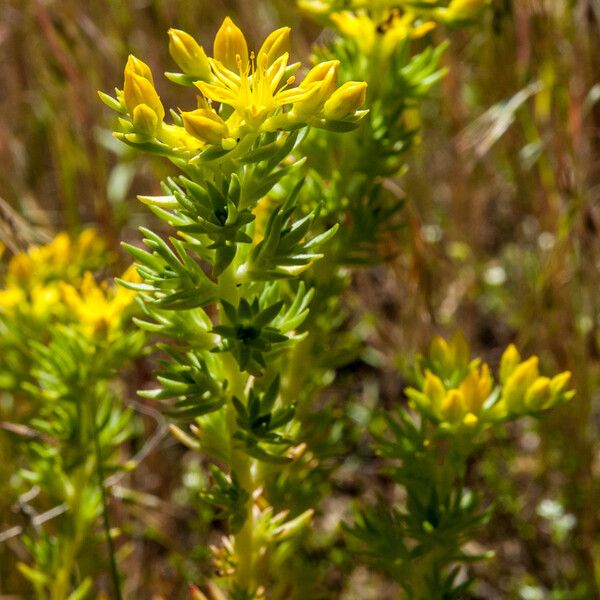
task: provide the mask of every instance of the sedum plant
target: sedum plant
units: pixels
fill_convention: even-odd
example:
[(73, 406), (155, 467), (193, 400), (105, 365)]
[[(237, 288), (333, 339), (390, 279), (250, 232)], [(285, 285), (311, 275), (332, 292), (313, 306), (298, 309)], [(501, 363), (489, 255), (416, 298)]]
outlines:
[[(36, 597), (45, 600), (76, 600), (89, 597), (100, 565), (89, 560), (100, 518), (104, 521), (105, 539), (109, 546), (113, 577), (118, 580), (109, 528), (106, 478), (125, 468), (118, 458), (118, 449), (130, 434), (131, 411), (124, 406), (116, 374), (141, 351), (144, 339), (142, 332), (127, 327), (134, 297), (131, 291), (97, 282), (89, 268), (95, 268), (106, 263), (107, 255), (102, 242), (92, 231), (85, 231), (75, 241), (61, 233), (48, 244), (14, 256), (10, 261), (5, 278), (5, 287), (0, 293), (0, 323), (6, 362), (2, 380), (4, 390), (11, 393), (12, 404), (5, 404), (2, 428), (15, 439), (20, 456), (13, 459), (21, 468), (13, 477), (15, 484), (29, 500), (32, 517), (41, 509), (46, 519), (34, 518), (23, 530), (22, 540), (31, 558), (18, 564), (19, 570), (34, 588)], [(123, 277), (134, 280), (137, 276), (131, 271)]]
[(404, 500), (397, 505), (367, 509), (349, 530), (362, 553), (375, 568), (383, 571), (400, 585), (406, 598), (421, 600), (433, 598), (462, 598), (474, 581), (463, 572), (464, 566), (482, 557), (468, 552), (464, 546), (472, 540), (489, 515), (491, 507), (485, 507), (482, 492), (469, 487), (468, 468), (474, 457), (492, 437), (508, 424), (524, 416), (539, 418), (549, 409), (572, 398), (575, 393), (567, 388), (571, 373), (565, 371), (551, 378), (540, 374), (536, 355), (524, 360), (512, 344), (503, 353), (496, 382), (488, 365), (470, 357), (470, 348), (459, 333), (449, 343), (441, 338), (434, 339), (427, 357), (422, 358), (415, 372), (416, 385), (407, 389), (408, 404), (384, 415), (386, 428), (375, 435), (377, 453), (385, 459), (391, 480), (401, 488)]
[(142, 228), (146, 250), (125, 245), (137, 262), (141, 283), (121, 282), (138, 293), (144, 316), (136, 321), (144, 329), (161, 337), (165, 357), (157, 373), (158, 388), (141, 392), (147, 398), (165, 401), (165, 410), (173, 419), (172, 432), (182, 443), (203, 453), (210, 461), (212, 485), (203, 495), (228, 527), (223, 543), (212, 550), (217, 577), (193, 591), (193, 598), (287, 598), (294, 593), (286, 569), (314, 511), (293, 506), (273, 507), (268, 483), (304, 453), (295, 416), (300, 393), (289, 385), (290, 372), (286, 369), (291, 351), (306, 335), (302, 328), (315, 293), (299, 276), (323, 256), (320, 249), (335, 235), (339, 224), (317, 225), (323, 198), (302, 191), (305, 162), (298, 149), (309, 127), (339, 132), (354, 130), (367, 111), (362, 109), (367, 89), (365, 82), (348, 81), (338, 86), (336, 60), (315, 65), (296, 86), (296, 74), (301, 65), (288, 62), (289, 28), (280, 28), (268, 36), (257, 53), (250, 51), (243, 33), (227, 17), (216, 35), (212, 57), (185, 31), (169, 30), (169, 49), (181, 72), (166, 74), (171, 81), (194, 89), (197, 100), (192, 110), (171, 111), (169, 123), (148, 65), (131, 55), (126, 65), (123, 90), (116, 90), (116, 98), (101, 94), (103, 101), (120, 114), (116, 137), (135, 148), (167, 157), (182, 173), (163, 182), (163, 196), (140, 198), (158, 217), (174, 228), (177, 236), (167, 238)]

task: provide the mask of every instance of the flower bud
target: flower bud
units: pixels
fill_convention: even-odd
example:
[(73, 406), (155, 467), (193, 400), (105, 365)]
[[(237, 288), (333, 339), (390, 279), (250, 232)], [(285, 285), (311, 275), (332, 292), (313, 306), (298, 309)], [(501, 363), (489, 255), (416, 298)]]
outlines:
[(453, 389), (448, 392), (442, 404), (442, 412), (445, 419), (451, 422), (457, 422), (461, 420), (465, 413), (464, 396), (458, 389)]
[(365, 102), (366, 96), (367, 82), (351, 82), (344, 83), (338, 90), (336, 90), (324, 105), (324, 114), (326, 118), (333, 120), (341, 120), (355, 113)]
[(183, 31), (171, 28), (168, 32), (169, 38), (169, 51), (173, 59), (182, 70), (184, 74), (196, 77), (202, 80), (208, 80), (210, 77), (210, 66), (205, 51), (196, 41), (192, 36)]
[(125, 70), (125, 76), (123, 96), (125, 105), (129, 113), (133, 116), (134, 109), (139, 105), (145, 104), (156, 113), (158, 121), (162, 122), (165, 112), (159, 97), (150, 79), (135, 72), (133, 68), (129, 68), (130, 63), (129, 60)]
[(133, 55), (130, 54), (126, 63), (125, 72), (129, 72), (134, 73), (148, 80), (152, 84), (154, 84), (153, 80), (153, 76), (149, 66), (145, 63)]
[(440, 378), (435, 375), (428, 370), (426, 373), (425, 379), (423, 387), (423, 392), (431, 402), (431, 406), (434, 412), (439, 412), (446, 394), (445, 388)]
[(284, 27), (274, 31), (267, 36), (260, 49), (257, 56), (257, 64), (261, 65), (263, 56), (267, 56), (267, 66), (273, 63), (274, 60), (286, 53), (289, 53), (290, 49), (290, 44), (289, 40), (291, 29), (288, 27)]
[(299, 87), (306, 89), (310, 88), (305, 98), (297, 102), (294, 107), (294, 112), (300, 115), (306, 115), (320, 113), (325, 103), (334, 92), (337, 86), (337, 72), (340, 61), (328, 61), (313, 68), (307, 75)]
[(548, 402), (551, 398), (550, 379), (546, 377), (539, 377), (528, 389), (525, 395), (524, 403), (527, 409), (534, 411), (542, 410), (547, 407)]
[(326, 79), (333, 72), (334, 77), (333, 82), (333, 86), (330, 91), (330, 94), (334, 92), (337, 85), (337, 73), (340, 63), (339, 59), (322, 62), (313, 67), (307, 74), (299, 86), (305, 88), (316, 82), (320, 82)]
[[(215, 37), (213, 52), (213, 57), (224, 65), (228, 69), (236, 73), (239, 69), (245, 70), (248, 65), (248, 49), (246, 40), (242, 32), (234, 23), (230, 17), (226, 17)], [(240, 57), (241, 63), (238, 68), (238, 61), (237, 56)]]
[(518, 351), (514, 345), (510, 344), (503, 353), (500, 365), (500, 382), (505, 383), (516, 367), (521, 361), (521, 357)]
[(189, 112), (182, 112), (182, 117), (185, 130), (191, 135), (208, 143), (216, 145), (221, 143), (223, 139), (228, 137), (229, 133), (227, 125), (214, 110), (208, 109), (199, 109)]
[(147, 104), (140, 104), (133, 109), (132, 119), (135, 130), (137, 133), (151, 137), (155, 137), (159, 124), (158, 117), (155, 111), (153, 111)]
[(537, 356), (533, 356), (517, 366), (508, 378), (504, 385), (502, 396), (509, 412), (520, 413), (525, 408), (524, 403), (524, 398), (527, 391), (539, 376), (538, 365), (539, 360)]

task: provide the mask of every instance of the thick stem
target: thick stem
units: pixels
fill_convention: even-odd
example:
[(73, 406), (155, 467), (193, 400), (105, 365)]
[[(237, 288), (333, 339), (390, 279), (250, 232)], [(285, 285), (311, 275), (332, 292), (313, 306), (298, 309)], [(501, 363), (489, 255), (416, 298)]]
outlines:
[[(227, 412), (230, 452), (230, 469), (236, 476), (240, 485), (248, 494), (246, 509), (247, 517), (242, 527), (233, 537), (233, 542), (236, 565), (236, 586), (242, 590), (250, 591), (256, 583), (254, 571), (254, 544), (253, 495), (255, 491), (255, 484), (253, 476), (253, 462), (246, 453), (238, 449), (234, 436), (237, 430), (236, 412), (231, 399), (234, 396), (240, 399), (244, 398), (246, 385), (248, 378), (247, 374), (241, 372), (237, 363), (231, 353), (223, 353), (221, 357), (224, 374), (227, 380), (231, 396), (228, 403)], [(239, 299), (239, 294), (235, 279), (236, 265), (235, 260), (219, 278), (219, 287), (220, 297), (237, 306)], [(226, 322), (224, 311), (220, 310), (220, 322)]]

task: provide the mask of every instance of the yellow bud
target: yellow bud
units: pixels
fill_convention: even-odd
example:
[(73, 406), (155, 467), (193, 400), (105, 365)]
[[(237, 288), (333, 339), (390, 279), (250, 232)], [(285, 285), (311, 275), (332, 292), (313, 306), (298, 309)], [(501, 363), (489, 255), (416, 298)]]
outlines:
[(459, 389), (463, 395), (466, 410), (475, 414), (479, 414), (485, 401), (489, 395), (491, 391), (492, 384), (488, 366), (485, 364), (479, 369), (473, 369), (461, 383)]
[(267, 58), (267, 66), (273, 63), (274, 60), (286, 53), (289, 53), (290, 49), (290, 43), (289, 39), (291, 30), (289, 27), (284, 27), (274, 31), (267, 36), (260, 49), (257, 56), (257, 64), (262, 66), (265, 55)]
[(132, 116), (135, 108), (143, 103), (155, 112), (159, 122), (162, 122), (165, 112), (159, 97), (150, 80), (125, 67), (124, 99), (126, 108)]
[(518, 351), (514, 345), (510, 344), (503, 353), (500, 366), (500, 382), (505, 383), (516, 367), (521, 361), (521, 357)]
[(355, 82), (351, 81), (342, 85), (339, 89), (334, 92), (324, 106), (324, 116), (329, 119), (334, 120), (340, 120), (354, 114), (364, 103), (366, 99), (367, 82)]
[(139, 134), (146, 135), (150, 137), (154, 137), (157, 131), (159, 123), (157, 115), (147, 104), (140, 104), (134, 108), (132, 118), (135, 129)]
[(423, 392), (431, 402), (431, 407), (436, 414), (440, 411), (443, 402), (446, 395), (446, 391), (441, 379), (429, 371), (426, 371), (425, 381), (423, 387)]
[(190, 134), (195, 137), (211, 144), (221, 144), (222, 140), (228, 137), (229, 133), (227, 125), (215, 111), (211, 109), (199, 109), (189, 112), (182, 112), (182, 117), (185, 130)]
[(437, 366), (443, 367), (445, 372), (448, 367), (451, 371), (451, 356), (450, 349), (446, 340), (441, 337), (437, 336), (433, 339), (430, 348), (430, 352), (429, 352), (431, 361)]
[[(308, 88), (311, 84), (325, 80), (329, 75), (332, 69), (335, 75), (335, 87), (337, 85), (337, 72), (340, 64), (340, 60), (332, 60), (319, 63), (310, 70), (300, 84), (300, 87)], [(334, 87), (331, 91), (332, 92), (336, 89)]]
[(169, 38), (169, 51), (173, 59), (185, 74), (196, 77), (202, 80), (208, 80), (210, 77), (210, 66), (205, 51), (196, 41), (192, 36), (183, 31), (171, 28), (168, 32)]
[(522, 412), (524, 408), (524, 398), (528, 389), (539, 376), (538, 365), (539, 359), (535, 355), (516, 367), (504, 385), (502, 396), (508, 410), (515, 413)]
[(153, 84), (153, 76), (149, 66), (145, 63), (133, 55), (129, 55), (126, 65), (125, 70), (126, 74), (129, 70), (129, 72), (134, 73), (146, 79)]
[(540, 377), (534, 381), (527, 391), (525, 395), (524, 403), (527, 408), (534, 411), (545, 409), (551, 397), (550, 379), (546, 377)]
[(320, 112), (324, 104), (327, 100), (334, 92), (337, 86), (339, 61), (334, 60), (322, 63), (314, 67), (307, 75), (299, 87), (305, 89), (310, 88), (310, 91), (305, 98), (297, 102), (294, 106), (294, 112), (300, 115), (304, 115)]
[(234, 23), (230, 17), (226, 17), (215, 37), (213, 53), (214, 58), (220, 62), (228, 69), (235, 72), (238, 72), (238, 55), (241, 61), (240, 67), (244, 71), (248, 65), (248, 49), (246, 40), (242, 32)]
[(452, 338), (450, 344), (449, 343), (452, 360), (453, 369), (462, 369), (468, 367), (470, 356), (470, 346), (463, 334), (459, 331), (457, 331)]
[(551, 393), (553, 397), (560, 394), (564, 393), (566, 387), (571, 377), (571, 374), (568, 370), (559, 374), (552, 378), (550, 385)]
[(465, 413), (465, 404), (462, 392), (456, 389), (453, 389), (448, 392), (442, 404), (442, 412), (445, 419), (451, 422), (456, 422), (461, 421)]

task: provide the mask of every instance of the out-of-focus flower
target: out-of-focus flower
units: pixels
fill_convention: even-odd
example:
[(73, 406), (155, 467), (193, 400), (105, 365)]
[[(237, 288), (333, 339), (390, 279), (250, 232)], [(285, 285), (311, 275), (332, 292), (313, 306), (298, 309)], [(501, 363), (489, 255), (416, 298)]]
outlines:
[(51, 242), (45, 245), (32, 247), (28, 251), (17, 254), (10, 259), (6, 276), (6, 287), (16, 286), (29, 291), (35, 286), (56, 280), (71, 281), (77, 280), (85, 270), (94, 269), (106, 263), (109, 259), (104, 242), (93, 229), (86, 229), (74, 240), (64, 232), (56, 235)]
[(454, 431), (511, 419), (526, 414), (533, 414), (552, 407), (573, 397), (575, 392), (568, 390), (570, 372), (563, 372), (551, 378), (539, 375), (539, 359), (535, 356), (523, 361), (514, 345), (508, 346), (502, 357), (499, 376), (499, 385), (495, 386), (489, 367), (478, 359), (470, 360), (470, 349), (462, 334), (457, 334), (450, 342), (438, 337), (432, 343), (428, 357), (423, 360), (424, 372), (418, 372), (418, 387), (407, 389), (407, 395), (416, 410), (445, 429)]
[(396, 8), (385, 11), (383, 18), (375, 18), (366, 11), (354, 12), (347, 10), (331, 14), (331, 20), (342, 35), (354, 39), (363, 54), (369, 56), (376, 55), (385, 60), (389, 58), (397, 48), (400, 43), (407, 39), (421, 38), (435, 27), (435, 23), (430, 20), (423, 20), (417, 13), (410, 10), (403, 12)]
[[(80, 324), (84, 332), (91, 335), (99, 334), (110, 335), (121, 328), (124, 314), (135, 298), (135, 292), (120, 286), (109, 286), (105, 283), (97, 283), (92, 273), (86, 272), (79, 287), (65, 283), (61, 283), (60, 288), (64, 302), (73, 312), (76, 322)], [(134, 268), (130, 267), (121, 278), (126, 281), (139, 282), (140, 278)]]

